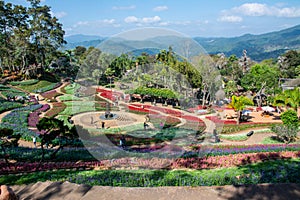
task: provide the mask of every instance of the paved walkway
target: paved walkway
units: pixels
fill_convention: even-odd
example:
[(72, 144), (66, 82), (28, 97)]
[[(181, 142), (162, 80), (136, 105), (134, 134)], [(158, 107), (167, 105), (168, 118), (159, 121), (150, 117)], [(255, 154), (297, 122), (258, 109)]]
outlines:
[(119, 200), (203, 200), (242, 200), (246, 199), (261, 200), (281, 200), (300, 199), (300, 185), (294, 184), (263, 184), (247, 186), (215, 186), (209, 187), (205, 186), (199, 187), (163, 187), (143, 188), (139, 187), (135, 188), (117, 187), (94, 186), (80, 185), (67, 182), (38, 182), (34, 184), (16, 186), (12, 186), (13, 191), (22, 199), (41, 200)]

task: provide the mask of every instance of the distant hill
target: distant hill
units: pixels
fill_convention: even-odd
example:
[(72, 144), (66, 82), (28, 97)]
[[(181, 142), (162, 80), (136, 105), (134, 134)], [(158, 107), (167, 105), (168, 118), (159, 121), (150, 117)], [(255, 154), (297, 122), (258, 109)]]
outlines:
[[(276, 58), (288, 50), (300, 50), (300, 25), (294, 27), (274, 32), (259, 35), (255, 35), (247, 34), (242, 36), (229, 38), (213, 37), (212, 38), (198, 37), (192, 38), (205, 49), (207, 53), (211, 54), (224, 53), (227, 57), (234, 54), (239, 57), (241, 56), (244, 49), (247, 50), (247, 55), (252, 59), (256, 61), (260, 61), (266, 59), (272, 58)], [(166, 48), (166, 46), (170, 46), (174, 47), (178, 46), (178, 37), (168, 36), (162, 36), (149, 39), (145, 41), (131, 41), (127, 43), (121, 44), (129, 50), (132, 46), (137, 47), (148, 47), (150, 50), (155, 42), (160, 43), (162, 48)], [(101, 42), (105, 41), (105, 38), (98, 36), (75, 35), (75, 36), (66, 37), (68, 44), (63, 48), (68, 49), (72, 49), (78, 46), (90, 47), (91, 46), (98, 46)], [(196, 49), (194, 46), (191, 50)]]

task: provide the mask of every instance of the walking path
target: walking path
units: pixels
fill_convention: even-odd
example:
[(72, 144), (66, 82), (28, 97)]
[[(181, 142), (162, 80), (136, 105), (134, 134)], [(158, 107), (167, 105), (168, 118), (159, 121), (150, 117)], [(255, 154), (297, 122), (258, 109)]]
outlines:
[(219, 186), (183, 187), (142, 187), (144, 188), (138, 187), (134, 188), (122, 187), (94, 186), (82, 185), (66, 182), (53, 182), (47, 181), (45, 182), (38, 182), (34, 184), (15, 186), (11, 187), (16, 194), (22, 199), (56, 200), (99, 200), (97, 199), (106, 200), (175, 200), (234, 200), (249, 199), (258, 200), (256, 199), (267, 200), (271, 199), (274, 200), (299, 199), (300, 193), (300, 185), (294, 184), (263, 184), (244, 186), (234, 186), (230, 185), (226, 186)]

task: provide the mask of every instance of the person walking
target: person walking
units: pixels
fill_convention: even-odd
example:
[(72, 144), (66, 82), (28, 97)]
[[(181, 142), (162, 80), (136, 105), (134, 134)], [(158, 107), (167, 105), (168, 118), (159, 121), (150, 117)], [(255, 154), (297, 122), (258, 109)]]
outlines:
[(36, 148), (36, 137), (34, 135), (33, 139), (33, 143), (35, 148)]

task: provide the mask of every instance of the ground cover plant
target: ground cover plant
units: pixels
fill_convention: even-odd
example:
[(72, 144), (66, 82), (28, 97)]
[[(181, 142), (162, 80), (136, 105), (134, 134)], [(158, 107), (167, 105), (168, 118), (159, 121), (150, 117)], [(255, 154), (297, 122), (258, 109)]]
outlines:
[(55, 90), (51, 90), (49, 91), (48, 91), (41, 93), (41, 97), (42, 96), (47, 99), (49, 100), (56, 101), (55, 98), (61, 95), (61, 93), (59, 93)]
[(27, 140), (31, 141), (33, 136), (37, 135), (36, 134), (35, 132), (29, 129), (28, 128), (28, 117), (31, 112), (41, 108), (43, 106), (40, 104), (34, 104), (36, 105), (31, 105), (20, 108), (17, 108), (13, 110), (7, 115), (3, 117), (2, 122), (0, 125), (1, 128), (8, 128), (13, 130), (14, 132), (14, 134), (18, 134), (21, 135), (21, 138)]
[(15, 109), (13, 108), (18, 108), (23, 106), (24, 105), (19, 102), (14, 102), (8, 101), (5, 99), (1, 97), (0, 98), (0, 113), (10, 110)]
[(13, 88), (3, 85), (0, 84), (0, 90), (1, 94), (5, 97), (18, 97), (16, 96), (26, 97), (27, 95), (26, 93), (20, 90)]
[(54, 117), (56, 116), (63, 111), (65, 111), (63, 110), (67, 107), (66, 106), (63, 102), (53, 102), (53, 104), (52, 102), (53, 106), (50, 110), (45, 113), (45, 116), (48, 117)]
[(49, 85), (53, 83), (45, 80), (40, 80), (40, 81), (34, 84), (30, 85), (18, 85), (17, 87), (21, 89), (29, 92), (33, 92), (41, 88), (47, 87)]
[(170, 186), (202, 186), (225, 185), (241, 185), (248, 184), (271, 183), (299, 183), (300, 167), (300, 162), (299, 158), (287, 160), (269, 161), (235, 167), (217, 169), (203, 170), (151, 170), (147, 169), (141, 170), (128, 170), (124, 169), (116, 170), (90, 170), (86, 171), (76, 170), (67, 170), (45, 171), (32, 173), (4, 175), (0, 176), (0, 182), (12, 185), (19, 184), (26, 184), (35, 183), (38, 181), (67, 181), (79, 184), (111, 186), (136, 187), (147, 187)]
[(35, 79), (28, 79), (30, 80), (17, 81), (13, 81), (9, 82), (9, 84), (14, 86), (21, 85), (32, 85), (38, 83), (39, 80)]

